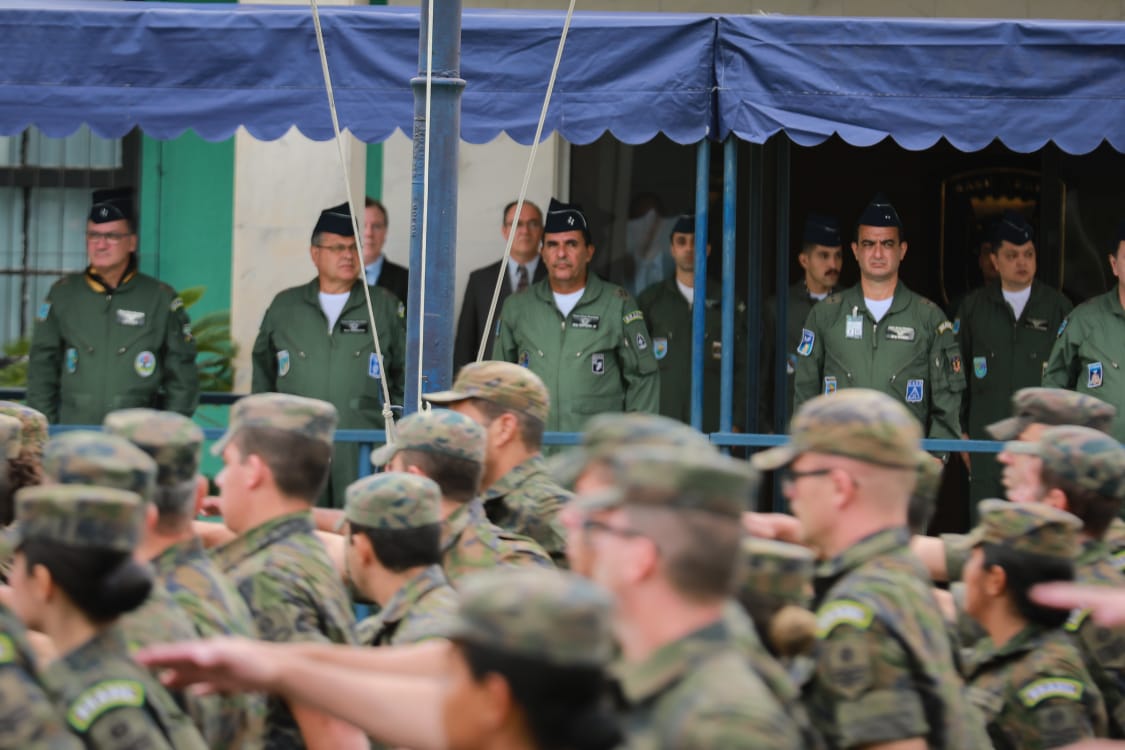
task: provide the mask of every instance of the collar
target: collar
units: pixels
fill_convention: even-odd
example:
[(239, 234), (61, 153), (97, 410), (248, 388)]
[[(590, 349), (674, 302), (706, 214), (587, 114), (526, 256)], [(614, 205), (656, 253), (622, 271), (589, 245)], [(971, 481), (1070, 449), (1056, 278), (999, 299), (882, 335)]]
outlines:
[(385, 261), (385, 255), (381, 252), (379, 256), (373, 263), (365, 266), (365, 276), (369, 284), (373, 285), (377, 282), (384, 267)]
[(1117, 285), (1107, 293), (1105, 296), (1108, 308), (1116, 317), (1125, 317), (1125, 310), (1122, 306)]
[[(596, 273), (587, 269), (586, 285), (584, 291), (575, 308), (577, 309), (593, 302), (602, 294), (607, 285)], [(538, 298), (555, 306), (554, 295), (548, 276), (531, 286)]]
[(447, 584), (446, 579), (440, 565), (432, 565), (427, 567), (404, 584), (391, 598), (381, 612), (383, 626), (399, 622), (404, 618), (415, 604), (430, 592)]
[(485, 501), (503, 497), (511, 493), (530, 481), (545, 474), (545, 462), (541, 454), (537, 453), (511, 469), (483, 493), (482, 498)]
[[(319, 277), (313, 277), (303, 288), (303, 297), (306, 302), (320, 310), (320, 305), (319, 296), (320, 292)], [(348, 298), (341, 312), (348, 310), (353, 306), (363, 302), (363, 296), (362, 285), (364, 280), (362, 276), (357, 278), (350, 290)]]
[(215, 550), (214, 557), (224, 570), (229, 570), (245, 559), (252, 557), (283, 539), (301, 534), (314, 535), (314, 527), (310, 511), (298, 511), (274, 518), (246, 532)]
[[(913, 300), (914, 294), (899, 279), (896, 284), (892, 299), (892, 303), (886, 315), (903, 311)], [(860, 311), (867, 312), (865, 299), (861, 283), (856, 285), (843, 292), (843, 302), (846, 307), (857, 307)]]
[[(791, 293), (799, 297), (803, 297), (810, 300), (815, 299), (807, 286), (806, 279), (803, 279), (790, 286)], [(834, 287), (828, 290), (826, 297), (836, 293), (837, 289), (838, 288)]]
[(175, 543), (153, 558), (150, 563), (159, 574), (166, 575), (207, 555), (198, 536), (191, 539)]
[(817, 566), (815, 573), (816, 587), (819, 595), (839, 578), (848, 572), (857, 568), (872, 559), (893, 552), (899, 552), (909, 548), (910, 532), (904, 527), (892, 527), (875, 532), (853, 544), (840, 555), (822, 562)]
[(128, 646), (124, 635), (119, 625), (115, 624), (103, 629), (87, 641), (44, 667), (39, 674), (44, 684), (51, 692), (62, 693), (73, 687), (74, 673), (85, 672), (103, 663), (107, 655), (119, 655), (123, 658), (128, 658)]
[(968, 667), (969, 678), (984, 666), (1028, 653), (1039, 648), (1048, 638), (1051, 632), (1038, 625), (1029, 623), (1025, 628), (1002, 646), (998, 648), (993, 644), (991, 638), (987, 636), (981, 639), (974, 648), (972, 660)]
[[(526, 267), (528, 274), (529, 285), (534, 282), (536, 272), (540, 262), (540, 257), (537, 255), (530, 260), (522, 264)], [(513, 289), (518, 281), (518, 269), (521, 264), (513, 258), (509, 257), (508, 276)]]
[(725, 623), (720, 619), (660, 648), (643, 661), (634, 663), (618, 662), (613, 668), (624, 696), (630, 705), (636, 705), (653, 698), (665, 691), (681, 679), (700, 661), (715, 652), (730, 646), (730, 633)]
[(93, 269), (92, 265), (88, 265), (84, 274), (85, 281), (90, 288), (97, 293), (112, 294), (116, 292), (126, 285), (131, 280), (136, 277), (138, 272), (137, 267), (136, 255), (134, 251), (130, 256), (125, 272), (117, 286), (112, 286)]
[(456, 545), (460, 537), (469, 526), (481, 524), (486, 517), (481, 498), (475, 498), (452, 512), (441, 524), (442, 531), (441, 550), (443, 556)]
[(1111, 554), (1109, 547), (1105, 544), (1103, 540), (1089, 539), (1082, 542), (1081, 548), (1074, 562), (1076, 566), (1089, 566), (1110, 558)]

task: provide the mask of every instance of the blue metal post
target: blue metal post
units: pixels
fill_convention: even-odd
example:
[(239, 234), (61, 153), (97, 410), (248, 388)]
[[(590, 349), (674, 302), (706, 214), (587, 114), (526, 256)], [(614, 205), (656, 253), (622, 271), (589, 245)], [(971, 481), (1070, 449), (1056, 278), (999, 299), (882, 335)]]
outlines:
[[(404, 414), (418, 410), (418, 383), (421, 376), (423, 392), (446, 389), (451, 385), (454, 323), (456, 218), (461, 95), (465, 82), (459, 76), (461, 40), (462, 0), (442, 0), (433, 20), (433, 66), (430, 122), (425, 122), (428, 2), (421, 1), (419, 41), (419, 76), (411, 81), (414, 93), (413, 151), (409, 301), (407, 323), (406, 381)], [(424, 295), (422, 288), (422, 215), (424, 164), (423, 142), (428, 130), (430, 140), (428, 226)]]
[(722, 346), (720, 368), (720, 421), (719, 428), (721, 432), (730, 432), (733, 425), (733, 403), (735, 346), (734, 319), (736, 305), (735, 274), (735, 234), (736, 226), (735, 205), (737, 189), (737, 139), (731, 134), (724, 143), (722, 261), (722, 305), (721, 334)]
[(707, 263), (710, 143), (705, 137), (697, 147), (695, 229), (694, 300), (692, 308), (692, 332), (691, 425), (697, 429), (702, 429), (704, 379), (704, 363)]
[(763, 303), (762, 294), (762, 267), (763, 171), (763, 147), (759, 144), (750, 144), (749, 209), (749, 255), (747, 289), (748, 314), (747, 319), (747, 354), (748, 358), (747, 379), (747, 431), (752, 433), (769, 429), (758, 422), (761, 387), (760, 381), (761, 339), (763, 333), (761, 327)]
[(776, 336), (774, 351), (779, 354), (773, 364), (775, 388), (774, 399), (775, 427), (778, 433), (787, 431), (788, 421), (787, 371), (788, 353), (787, 331), (790, 248), (790, 141), (783, 134), (777, 140), (776, 215), (776, 232), (777, 238), (776, 255), (776, 330), (764, 334)]

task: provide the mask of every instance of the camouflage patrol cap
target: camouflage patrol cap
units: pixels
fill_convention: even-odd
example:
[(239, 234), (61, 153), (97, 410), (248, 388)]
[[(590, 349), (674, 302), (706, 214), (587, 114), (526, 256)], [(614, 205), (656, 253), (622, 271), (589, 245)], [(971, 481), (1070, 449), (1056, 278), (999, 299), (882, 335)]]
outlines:
[(855, 388), (817, 397), (803, 404), (791, 421), (789, 443), (762, 451), (754, 455), (751, 460), (754, 466), (763, 470), (775, 470), (787, 465), (801, 454), (809, 452), (841, 456), (886, 467), (916, 469), (918, 452), (921, 446), (922, 426), (904, 406), (889, 396), (874, 390)]
[(74, 430), (58, 434), (47, 443), (42, 461), (44, 476), (52, 482), (65, 485), (74, 484), (116, 488), (136, 493), (146, 502), (154, 498), (157, 469), (155, 461), (146, 453), (123, 438), (105, 433), (83, 430)]
[(1014, 503), (997, 499), (985, 499), (978, 504), (979, 524), (966, 538), (966, 544), (971, 548), (983, 543), (999, 545), (1015, 551), (1060, 558), (1073, 559), (1079, 551), (1078, 533), (1083, 523), (1073, 515), (1044, 504), (1034, 503)]
[(1036, 456), (1042, 458), (1042, 469), (1077, 486), (1105, 497), (1125, 500), (1125, 449), (1113, 437), (1087, 427), (1064, 425), (1049, 428), (1043, 432), (1038, 441), (1030, 442), (1022, 441), (1005, 443), (1005, 451)]
[(812, 583), (816, 561), (814, 553), (804, 546), (768, 539), (749, 537), (742, 540), (741, 549), (743, 561), (743, 575), (739, 588), (748, 599), (760, 594), (771, 596), (785, 603), (807, 608), (812, 600)]
[(125, 438), (152, 457), (157, 463), (158, 470), (156, 484), (162, 486), (174, 486), (194, 481), (199, 469), (202, 445), (204, 437), (202, 430), (190, 419), (178, 413), (139, 408), (113, 411), (104, 418), (103, 427), (109, 433)]
[(1116, 407), (1092, 396), (1063, 389), (1034, 387), (1021, 389), (1012, 396), (1012, 410), (1013, 416), (987, 426), (986, 430), (995, 440), (1015, 440), (1030, 424), (1037, 423), (1049, 425), (1079, 425), (1108, 433), (1116, 414)]
[(21, 424), (21, 430), (22, 450), (25, 455), (40, 455), (48, 437), (48, 421), (44, 414), (32, 408), (13, 402), (0, 400), (0, 415), (13, 417), (19, 420)]
[(9, 460), (18, 457), (22, 447), (22, 428), (18, 419), (4, 415), (0, 415), (0, 459)]
[(80, 547), (92, 547), (132, 553), (140, 539), (144, 517), (144, 503), (136, 493), (115, 488), (73, 484), (69, 485), (45, 485), (23, 488), (16, 493), (16, 522), (12, 528), (12, 542), (17, 547), (28, 541), (45, 541)]
[(484, 429), (470, 418), (447, 409), (434, 409), (415, 412), (401, 420), (396, 427), (394, 441), (371, 452), (371, 460), (374, 466), (385, 466), (399, 450), (410, 450), (438, 454), (483, 464), (486, 447)]
[(429, 478), (403, 472), (385, 472), (364, 477), (349, 485), (346, 491), (346, 498), (344, 520), (368, 528), (392, 530), (411, 529), (439, 523), (441, 519), (439, 506), (441, 497), (440, 487)]
[(611, 599), (606, 592), (593, 583), (577, 575), (559, 569), (530, 568), (501, 568), (474, 574), (465, 578), (459, 590), (460, 604), (458, 612), (446, 633), (452, 639), (563, 667), (603, 667), (613, 658), (615, 650), (611, 626)]
[(657, 507), (679, 510), (701, 510), (740, 519), (742, 512), (750, 510), (759, 479), (758, 473), (747, 462), (731, 458), (711, 449), (649, 445), (621, 447), (604, 459), (613, 476), (613, 486), (577, 498), (578, 507), (587, 512), (627, 505)]
[(535, 373), (514, 363), (498, 361), (484, 361), (464, 365), (458, 373), (452, 389), (423, 395), (424, 399), (433, 403), (448, 404), (472, 398), (476, 398), (491, 402), (506, 409), (523, 413), (545, 423), (549, 412), (549, 393), (544, 383)]
[(548, 465), (549, 472), (556, 481), (565, 486), (572, 486), (589, 464), (604, 459), (623, 446), (670, 446), (716, 451), (704, 434), (681, 422), (667, 417), (645, 413), (607, 413), (594, 416), (586, 424), (580, 445), (551, 458)]
[(221, 454), (226, 445), (239, 430), (246, 427), (269, 428), (291, 432), (331, 446), (338, 419), (336, 407), (325, 401), (288, 394), (272, 393), (260, 393), (244, 397), (235, 403), (230, 412), (230, 421), (226, 433), (212, 446), (211, 453), (217, 456)]

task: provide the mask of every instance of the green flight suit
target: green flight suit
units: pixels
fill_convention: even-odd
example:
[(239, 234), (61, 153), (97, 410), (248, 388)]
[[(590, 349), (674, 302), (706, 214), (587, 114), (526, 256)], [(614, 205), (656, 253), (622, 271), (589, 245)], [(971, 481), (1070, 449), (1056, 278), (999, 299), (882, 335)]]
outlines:
[[(786, 378), (787, 400), (786, 424), (782, 424), (783, 430), (794, 411), (794, 382), (797, 360), (797, 348), (801, 341), (801, 333), (809, 313), (818, 300), (810, 295), (806, 284), (804, 280), (790, 286), (787, 295), (786, 330)], [(776, 387), (774, 382), (776, 362), (775, 346), (777, 313), (777, 297), (771, 297), (766, 304), (763, 315), (761, 343), (761, 363), (759, 415), (759, 430), (768, 431), (774, 429), (774, 411)]]
[[(332, 403), (339, 411), (338, 429), (384, 429), (381, 371), (376, 360), (361, 279), (355, 283), (332, 332), (328, 334), (328, 321), (319, 303), (319, 281), (315, 278), (304, 285), (287, 289), (275, 297), (265, 314), (252, 353), (253, 369), (252, 392), (279, 392), (320, 399)], [(383, 356), (384, 367), (392, 403), (402, 404), (405, 377), (405, 333), (398, 300), (381, 287), (370, 287), (371, 298)], [(341, 509), (344, 504), (346, 487), (358, 477), (359, 448), (357, 443), (336, 443), (334, 450), (330, 481), (321, 502)]]
[(123, 408), (146, 407), (164, 409), (191, 416), (198, 403), (199, 385), (195, 346), (188, 316), (176, 291), (153, 277), (132, 270), (112, 293), (90, 272), (68, 274), (53, 285), (38, 312), (30, 350), (27, 398), (28, 405), (44, 413), (51, 423), (100, 425), (106, 413)]
[(1120, 300), (1118, 287), (1104, 294), (1093, 298), (1078, 306), (1061, 325), (1043, 376), (1042, 386), (1065, 388), (1088, 394), (1118, 407), (1111, 433), (1118, 441), (1125, 442), (1125, 372), (1121, 371), (1125, 363), (1125, 313)]
[(882, 391), (903, 403), (923, 425), (929, 438), (961, 439), (959, 418), (961, 394), (965, 387), (961, 359), (951, 324), (937, 305), (906, 288), (900, 280), (889, 310), (878, 324), (866, 309), (862, 289), (859, 285), (832, 295), (813, 307), (803, 328), (795, 379), (795, 409), (814, 396), (846, 388), (861, 387)]
[(590, 417), (607, 412), (641, 412), (658, 413), (660, 404), (660, 377), (642, 312), (628, 292), (589, 273), (584, 294), (569, 315), (564, 317), (557, 307), (548, 280), (544, 279), (506, 301), (501, 315), (500, 330), (494, 350), (495, 359), (521, 364), (534, 372), (545, 382), (551, 397), (550, 412), (546, 427), (548, 431), (581, 431)]
[[(676, 279), (672, 277), (645, 289), (637, 299), (652, 337), (652, 351), (660, 369), (660, 414), (687, 423), (691, 420), (692, 322), (692, 308), (679, 289)], [(721, 286), (708, 280), (705, 319), (703, 410), (702, 431), (715, 432), (719, 430), (722, 341), (721, 330)], [(746, 361), (744, 325), (739, 325), (736, 317), (735, 326), (733, 425), (741, 427), (745, 420), (745, 373)], [(745, 313), (745, 304), (740, 301), (735, 304), (739, 317)]]
[[(996, 281), (972, 292), (964, 299), (954, 322), (954, 332), (958, 337), (967, 387), (962, 396), (961, 425), (972, 440), (992, 440), (985, 427), (1010, 416), (1011, 396), (1020, 389), (1039, 385), (1059, 326), (1072, 309), (1071, 303), (1059, 292), (1037, 281), (1033, 281), (1029, 298), (1019, 320), (1002, 295), (1000, 283)], [(1003, 496), (999, 465), (992, 454), (974, 454), (972, 458), (971, 509), (982, 499)]]

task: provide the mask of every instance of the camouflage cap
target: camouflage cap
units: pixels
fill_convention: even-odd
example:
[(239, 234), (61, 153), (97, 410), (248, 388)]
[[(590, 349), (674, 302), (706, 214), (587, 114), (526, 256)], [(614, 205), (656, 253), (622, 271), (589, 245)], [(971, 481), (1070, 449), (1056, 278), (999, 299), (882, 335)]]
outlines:
[(211, 453), (218, 456), (238, 430), (245, 427), (271, 428), (291, 432), (331, 445), (338, 420), (336, 407), (325, 401), (288, 394), (274, 393), (260, 393), (244, 397), (235, 403), (230, 412), (230, 420), (226, 433), (212, 446)]
[(751, 509), (760, 476), (747, 462), (731, 458), (711, 449), (709, 445), (704, 448), (693, 448), (649, 445), (621, 447), (604, 459), (613, 476), (612, 487), (576, 498), (577, 507), (587, 512), (628, 505), (668, 508), (678, 510), (702, 510), (734, 518)]
[(505, 409), (521, 412), (546, 423), (549, 411), (549, 394), (546, 386), (538, 375), (526, 368), (510, 362), (494, 361), (484, 361), (464, 365), (458, 373), (452, 389), (423, 395), (425, 400), (435, 403), (446, 404), (476, 398), (491, 402)]
[(983, 543), (995, 544), (1016, 551), (1058, 558), (1073, 559), (1078, 554), (1079, 546), (1078, 533), (1082, 527), (1082, 522), (1073, 515), (1044, 504), (1034, 503), (1014, 503), (997, 499), (985, 499), (978, 504), (979, 523), (966, 538), (966, 546), (973, 547)]
[(0, 459), (9, 460), (17, 458), (22, 448), (22, 429), (20, 421), (14, 417), (0, 415)]
[(495, 569), (467, 576), (459, 589), (460, 603), (458, 613), (446, 632), (450, 638), (565, 667), (599, 667), (607, 665), (614, 656), (615, 648), (611, 625), (611, 600), (608, 594), (593, 583), (577, 575), (560, 570), (528, 567)]
[(787, 465), (801, 454), (809, 452), (841, 456), (886, 467), (917, 469), (917, 453), (921, 448), (922, 426), (901, 403), (885, 394), (874, 390), (855, 388), (817, 397), (803, 404), (797, 411), (790, 424), (790, 442), (755, 454), (751, 460), (755, 467), (764, 470), (774, 470)]
[(23, 488), (16, 493), (16, 522), (13, 526), (13, 541), (17, 547), (30, 540), (53, 542), (80, 547), (93, 547), (131, 553), (138, 543), (141, 535), (144, 517), (144, 504), (136, 493), (114, 488), (74, 484), (70, 485), (45, 485)]
[(157, 463), (158, 470), (156, 484), (162, 486), (174, 486), (194, 481), (199, 469), (204, 434), (201, 429), (190, 419), (178, 413), (139, 408), (113, 411), (104, 418), (103, 427), (109, 433), (125, 438), (152, 457)]
[(470, 418), (447, 409), (433, 409), (418, 411), (404, 418), (396, 425), (394, 441), (371, 452), (371, 460), (374, 466), (385, 466), (399, 450), (409, 450), (439, 454), (483, 464), (486, 446), (484, 429)]
[(1005, 443), (1005, 451), (1041, 457), (1044, 472), (1048, 471), (1060, 478), (1099, 495), (1125, 501), (1125, 449), (1111, 436), (1087, 427), (1064, 425), (1049, 428), (1043, 432), (1038, 441), (1030, 442), (1021, 441)]
[(1037, 423), (1049, 425), (1079, 425), (1108, 433), (1116, 414), (1116, 407), (1090, 395), (1057, 388), (1034, 387), (1021, 389), (1012, 396), (1012, 412), (1013, 416), (987, 426), (986, 431), (996, 440), (1015, 440), (1030, 424)]
[(441, 491), (438, 485), (429, 478), (403, 472), (387, 472), (364, 477), (349, 485), (346, 491), (345, 513), (340, 525), (345, 521), (369, 528), (395, 530), (416, 528), (439, 523), (441, 519), (440, 508)]
[(679, 421), (667, 417), (645, 413), (607, 413), (594, 416), (586, 423), (580, 446), (556, 455), (549, 460), (548, 469), (553, 478), (562, 485), (572, 486), (589, 464), (607, 457), (622, 446), (667, 446), (715, 450), (706, 435)]
[(743, 576), (739, 586), (741, 593), (750, 598), (756, 595), (768, 595), (788, 604), (806, 608), (810, 605), (813, 593), (812, 584), (816, 562), (815, 554), (804, 546), (768, 539), (749, 537), (742, 540), (741, 549), (743, 561)]
[(155, 461), (146, 453), (123, 438), (105, 433), (83, 430), (60, 433), (47, 442), (42, 462), (45, 478), (57, 484), (91, 485), (126, 490), (136, 493), (146, 502), (154, 498), (157, 469)]
[(19, 420), (21, 424), (22, 442), (22, 449), (25, 454), (40, 455), (48, 437), (48, 421), (44, 414), (30, 407), (10, 401), (0, 401), (0, 415), (10, 416)]

